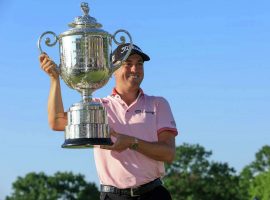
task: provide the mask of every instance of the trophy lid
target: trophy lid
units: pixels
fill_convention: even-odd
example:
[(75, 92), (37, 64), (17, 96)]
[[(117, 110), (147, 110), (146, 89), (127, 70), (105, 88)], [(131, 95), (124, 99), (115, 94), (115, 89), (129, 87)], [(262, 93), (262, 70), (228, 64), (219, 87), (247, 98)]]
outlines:
[(75, 18), (73, 22), (69, 24), (70, 27), (75, 28), (87, 27), (88, 28), (101, 28), (102, 26), (99, 22), (98, 24), (96, 19), (88, 15), (90, 8), (89, 10), (88, 3), (84, 2), (81, 3), (81, 8), (84, 14), (83, 16), (79, 16)]

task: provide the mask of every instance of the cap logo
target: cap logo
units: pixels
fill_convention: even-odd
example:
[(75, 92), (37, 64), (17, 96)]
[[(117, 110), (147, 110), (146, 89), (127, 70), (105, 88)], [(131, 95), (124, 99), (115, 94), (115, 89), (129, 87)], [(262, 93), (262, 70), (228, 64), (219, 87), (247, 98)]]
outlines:
[[(124, 52), (129, 50), (129, 45), (127, 46), (125, 46), (121, 48), (122, 52), (121, 50), (121, 54), (124, 53)], [(133, 45), (133, 48), (132, 49), (136, 50), (142, 53), (143, 53), (141, 49)]]

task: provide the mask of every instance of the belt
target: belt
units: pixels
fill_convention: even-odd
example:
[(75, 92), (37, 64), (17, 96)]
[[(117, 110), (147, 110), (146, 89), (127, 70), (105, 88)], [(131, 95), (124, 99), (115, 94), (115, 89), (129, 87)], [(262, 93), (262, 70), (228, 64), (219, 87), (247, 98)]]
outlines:
[(150, 182), (137, 187), (132, 188), (120, 189), (116, 187), (107, 185), (101, 185), (100, 190), (102, 192), (108, 193), (112, 193), (122, 195), (128, 195), (132, 197), (137, 196), (139, 196), (145, 193), (149, 192), (158, 186), (162, 185), (162, 181), (158, 178)]

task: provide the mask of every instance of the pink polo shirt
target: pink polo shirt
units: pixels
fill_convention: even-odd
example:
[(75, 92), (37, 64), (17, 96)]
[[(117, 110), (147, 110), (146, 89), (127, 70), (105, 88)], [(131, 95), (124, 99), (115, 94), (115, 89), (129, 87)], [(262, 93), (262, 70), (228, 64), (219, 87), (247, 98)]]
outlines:
[[(107, 109), (109, 124), (112, 129), (119, 133), (137, 137), (138, 138), (146, 141), (153, 142), (158, 141), (158, 134), (163, 131), (167, 130), (171, 131), (172, 134), (177, 135), (177, 131), (176, 126), (169, 104), (164, 98), (145, 95), (142, 90), (135, 101), (128, 107), (115, 90), (114, 90), (112, 95), (101, 99), (95, 99), (95, 101), (101, 101), (106, 108)], [(136, 151), (128, 149), (119, 153), (115, 151), (101, 149), (97, 147), (94, 150), (96, 166), (100, 182), (102, 184), (114, 186), (120, 188), (126, 188), (135, 187), (144, 184), (162, 176), (163, 176), (165, 171), (163, 162), (154, 160)], [(115, 141), (114, 136), (111, 141)]]

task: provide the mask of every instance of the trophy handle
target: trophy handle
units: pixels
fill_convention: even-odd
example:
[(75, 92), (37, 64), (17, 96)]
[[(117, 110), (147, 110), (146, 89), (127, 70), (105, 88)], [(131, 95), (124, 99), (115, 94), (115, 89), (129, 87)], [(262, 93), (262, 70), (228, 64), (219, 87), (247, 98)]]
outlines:
[(52, 43), (51, 44), (51, 40), (48, 36), (47, 39), (46, 37), (45, 44), (50, 47), (55, 45), (57, 43), (58, 39), (57, 35), (53, 32), (52, 31), (48, 31), (46, 32), (45, 32), (39, 37), (38, 42), (38, 48), (41, 54), (44, 52), (41, 47), (41, 43), (42, 39), (45, 35), (50, 34), (54, 36), (54, 40), (56, 40)]
[[(50, 47), (54, 46), (57, 43), (58, 39), (57, 35), (53, 32), (51, 31), (47, 31), (45, 32), (39, 37), (38, 42), (38, 48), (40, 52), (40, 54), (44, 53), (44, 52), (41, 47), (41, 42), (44, 36), (48, 34), (52, 35), (54, 36), (54, 40), (56, 40), (52, 43), (51, 44), (51, 40), (48, 36), (45, 40), (45, 44)], [(60, 68), (59, 66), (55, 66), (57, 67), (55, 68), (60, 75)]]
[(120, 29), (116, 31), (112, 36), (113, 41), (119, 46), (119, 45), (127, 43), (126, 42), (126, 38), (123, 36), (120, 37), (121, 42), (118, 42), (115, 37), (116, 37), (117, 34), (121, 32), (126, 34), (128, 36), (130, 45), (129, 44), (129, 49), (124, 57), (121, 61), (118, 61), (114, 64), (110, 64), (112, 65), (111, 70), (111, 74), (119, 68), (120, 68), (120, 67), (125, 60), (126, 62), (126, 60), (129, 56), (131, 52), (133, 47), (133, 43), (132, 38), (128, 31), (121, 29)]

